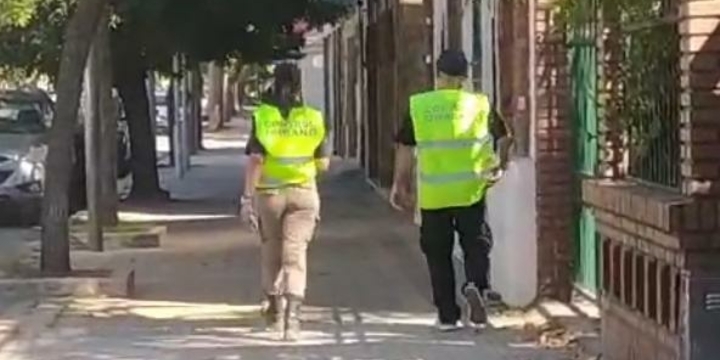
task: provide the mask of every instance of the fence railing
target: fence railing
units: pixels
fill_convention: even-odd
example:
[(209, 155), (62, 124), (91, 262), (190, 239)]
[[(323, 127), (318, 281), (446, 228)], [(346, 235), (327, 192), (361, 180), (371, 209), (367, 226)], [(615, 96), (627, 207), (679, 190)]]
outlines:
[(612, 80), (618, 82), (612, 87), (616, 93), (609, 97), (614, 102), (606, 105), (614, 108), (616, 117), (605, 121), (619, 121), (624, 154), (623, 159), (629, 176), (650, 183), (674, 188), (680, 185), (680, 158), (679, 119), (680, 113), (679, 36), (675, 12), (676, 7), (673, 0), (609, 0), (602, 2), (603, 28), (610, 29), (605, 36), (615, 36), (610, 42), (618, 45), (604, 50), (619, 52), (611, 57), (618, 61), (607, 65), (616, 67), (614, 72), (618, 76)]

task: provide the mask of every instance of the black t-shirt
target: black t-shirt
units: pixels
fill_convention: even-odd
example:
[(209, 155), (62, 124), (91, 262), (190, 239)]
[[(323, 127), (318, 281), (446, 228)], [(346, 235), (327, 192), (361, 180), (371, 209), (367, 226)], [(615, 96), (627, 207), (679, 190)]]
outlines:
[[(250, 155), (254, 154), (261, 155), (266, 155), (267, 153), (264, 147), (257, 137), (255, 125), (255, 120), (253, 117), (252, 122), (252, 127), (250, 136), (246, 147), (245, 154)], [(328, 139), (328, 134), (332, 131), (330, 123), (326, 119), (325, 121), (326, 134), (321, 144), (316, 149), (314, 156), (317, 159), (326, 158), (331, 155), (331, 145)], [(295, 106), (303, 106), (302, 104), (298, 104)]]
[[(407, 113), (403, 121), (402, 126), (396, 135), (395, 142), (408, 146), (416, 146), (417, 142), (415, 137), (414, 126), (412, 119), (409, 113)], [(490, 131), (494, 141), (494, 147), (497, 148), (497, 141), (502, 138), (508, 135), (508, 130), (503, 119), (493, 106), (490, 116)]]

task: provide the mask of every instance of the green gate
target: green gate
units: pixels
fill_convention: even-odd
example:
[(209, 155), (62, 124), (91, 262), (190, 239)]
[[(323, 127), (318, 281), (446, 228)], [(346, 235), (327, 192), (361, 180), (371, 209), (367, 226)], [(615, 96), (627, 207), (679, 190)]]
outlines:
[(571, 70), (572, 110), (575, 144), (575, 159), (577, 199), (576, 212), (577, 218), (575, 230), (575, 274), (577, 286), (594, 293), (598, 287), (598, 241), (594, 216), (589, 208), (582, 204), (581, 183), (584, 178), (596, 176), (598, 153), (597, 133), (598, 129), (598, 112), (597, 89), (598, 76), (597, 27), (597, 0), (574, 0), (568, 10), (569, 57)]

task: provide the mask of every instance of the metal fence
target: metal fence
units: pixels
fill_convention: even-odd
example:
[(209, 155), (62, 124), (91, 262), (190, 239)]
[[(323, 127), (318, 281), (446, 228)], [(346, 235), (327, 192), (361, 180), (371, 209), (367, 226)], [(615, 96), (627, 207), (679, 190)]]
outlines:
[(623, 132), (622, 136), (625, 147), (625, 160), (628, 175), (639, 180), (668, 187), (678, 187), (681, 179), (680, 169), (679, 118), (680, 114), (679, 37), (676, 13), (677, 5), (674, 0), (603, 0), (605, 28), (616, 29), (618, 58), (619, 86), (615, 87), (621, 94), (612, 97), (616, 102), (616, 113)]

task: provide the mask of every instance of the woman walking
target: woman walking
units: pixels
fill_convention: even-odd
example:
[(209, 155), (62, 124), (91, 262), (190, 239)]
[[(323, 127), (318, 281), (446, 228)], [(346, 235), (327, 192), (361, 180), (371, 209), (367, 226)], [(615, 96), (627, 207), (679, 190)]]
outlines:
[(249, 223), (259, 230), (261, 240), (262, 284), (268, 306), (263, 312), (270, 328), (281, 333), (285, 340), (296, 340), (300, 333), (300, 307), (305, 297), (307, 278), (307, 249), (314, 232), (319, 215), (320, 203), (316, 182), (317, 174), (329, 168), (329, 154), (326, 144), (326, 125), (321, 112), (304, 104), (301, 98), (301, 79), (299, 70), (294, 64), (284, 63), (276, 66), (271, 94), (253, 113), (253, 127), (246, 151), (249, 158), (246, 170), (244, 191), (241, 201), (241, 215), (244, 221)]

